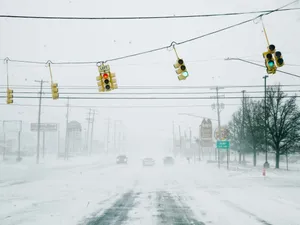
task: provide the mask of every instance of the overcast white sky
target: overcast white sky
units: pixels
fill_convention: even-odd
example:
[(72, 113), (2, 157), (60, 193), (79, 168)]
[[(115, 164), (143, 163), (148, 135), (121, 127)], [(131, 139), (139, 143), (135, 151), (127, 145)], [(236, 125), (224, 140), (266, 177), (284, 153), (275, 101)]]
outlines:
[[(114, 21), (108, 20), (98, 21), (61, 21), (9, 19), (0, 18), (0, 59), (7, 57), (12, 59), (46, 61), (94, 61), (107, 59), (167, 45), (174, 41), (181, 41), (199, 35), (254, 17), (254, 14), (244, 16), (164, 20)], [(179, 82), (173, 68), (176, 58), (173, 52), (165, 50), (151, 54), (110, 63), (111, 68), (116, 74), (119, 86), (136, 85), (143, 86), (168, 85), (195, 86), (210, 85), (248, 85), (263, 84), (264, 69), (239, 62), (221, 60), (227, 57), (240, 57), (263, 62), (262, 52), (266, 50), (266, 44), (261, 25), (252, 22), (242, 26), (177, 47), (178, 53), (186, 62), (190, 75), (186, 81)], [(127, 0), (129, 1), (63, 0), (0, 0), (0, 14), (54, 16), (77, 16), (88, 17), (180, 15), (260, 10), (277, 8), (291, 1), (288, 0), (257, 0), (247, 1), (235, 0), (185, 1), (179, 0), (149, 1)], [(106, 118), (122, 120), (129, 135), (144, 141), (150, 137), (152, 142), (166, 136), (171, 137), (172, 121), (174, 121), (185, 129), (191, 126), (195, 134), (201, 119), (176, 115), (180, 113), (191, 113), (207, 117), (216, 118), (216, 114), (211, 108), (212, 100), (104, 100), (72, 100), (71, 105), (160, 105), (202, 105), (204, 107), (180, 108), (98, 108), (96, 119), (96, 135), (104, 135)], [(287, 64), (300, 64), (300, 11), (274, 13), (264, 18), (270, 41), (281, 51)], [(96, 79), (97, 69), (95, 65), (81, 66), (76, 65), (58, 66), (53, 65), (53, 78), (61, 86), (84, 85), (95, 86), (94, 92), (97, 93)], [(9, 63), (10, 84), (37, 85), (33, 80), (40, 79), (49, 80), (49, 71), (44, 65)], [(37, 107), (23, 107), (0, 104), (0, 116), (2, 120), (21, 119), (29, 123), (37, 121)], [(64, 129), (65, 108), (53, 108), (43, 107), (42, 122), (61, 122)], [(224, 99), (225, 108), (222, 112), (222, 122), (227, 123), (240, 101)], [(278, 73), (268, 79), (268, 83), (299, 84), (299, 79)], [(87, 108), (70, 108), (70, 120), (77, 120), (86, 126)], [(15, 99), (15, 104), (38, 104), (38, 99)], [(1, 85), (5, 85), (6, 79), (5, 64), (0, 62)], [(286, 65), (282, 70), (300, 74), (300, 67)], [(46, 105), (62, 105), (67, 103), (61, 99), (57, 101), (43, 100)], [(299, 3), (290, 7), (300, 7)], [(231, 90), (224, 91), (242, 91), (238, 89)], [(68, 90), (59, 89), (61, 93)], [(158, 90), (143, 90), (147, 92)], [(114, 92), (125, 91), (120, 89)]]

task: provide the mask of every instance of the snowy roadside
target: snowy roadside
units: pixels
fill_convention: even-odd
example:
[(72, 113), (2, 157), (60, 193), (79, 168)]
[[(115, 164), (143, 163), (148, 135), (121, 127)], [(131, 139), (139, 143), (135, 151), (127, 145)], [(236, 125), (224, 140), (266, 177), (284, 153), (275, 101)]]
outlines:
[(102, 155), (98, 155), (88, 156), (80, 156), (71, 158), (68, 160), (61, 159), (57, 159), (56, 156), (52, 155), (47, 156), (44, 160), (42, 158), (39, 164), (36, 164), (35, 157), (25, 158), (20, 162), (4, 161), (0, 162), (0, 187), (5, 186), (11, 184), (17, 184), (34, 180), (45, 179), (47, 176), (56, 172), (60, 172), (60, 170), (73, 169), (84, 167), (103, 166), (107, 166), (115, 164), (115, 157), (108, 155)]

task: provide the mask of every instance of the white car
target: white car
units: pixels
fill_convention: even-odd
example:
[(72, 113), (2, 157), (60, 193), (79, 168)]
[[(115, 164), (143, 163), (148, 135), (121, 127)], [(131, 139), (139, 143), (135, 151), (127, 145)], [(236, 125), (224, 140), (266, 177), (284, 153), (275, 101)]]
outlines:
[(155, 160), (152, 158), (144, 158), (143, 161), (143, 166), (154, 166), (155, 164)]

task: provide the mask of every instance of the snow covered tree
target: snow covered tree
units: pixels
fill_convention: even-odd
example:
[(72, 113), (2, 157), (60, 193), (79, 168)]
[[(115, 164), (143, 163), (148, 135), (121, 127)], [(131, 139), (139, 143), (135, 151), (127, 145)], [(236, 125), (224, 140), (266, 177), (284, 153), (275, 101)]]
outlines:
[(239, 163), (241, 163), (241, 147), (243, 138), (242, 131), (242, 108), (238, 108), (240, 109), (234, 113), (231, 120), (228, 125), (229, 133), (229, 140), (230, 138), (232, 148), (239, 152)]
[(268, 144), (271, 146), (275, 153), (276, 159), (276, 168), (279, 168), (280, 158), (281, 155), (288, 155), (290, 151), (293, 151), (299, 143), (300, 139), (300, 112), (299, 108), (296, 103), (296, 96), (291, 97), (287, 98), (286, 94), (282, 91), (280, 86), (268, 88), (267, 95), (267, 102), (266, 100), (267, 108), (267, 113), (268, 117), (267, 121), (268, 137)]
[(261, 116), (264, 115), (264, 109), (258, 101), (254, 101), (250, 98), (246, 98), (245, 101), (244, 107), (245, 107), (244, 113), (245, 121), (245, 131), (246, 141), (247, 141), (252, 153), (253, 153), (253, 165), (256, 166), (257, 159), (257, 152), (262, 148), (264, 141), (264, 118)]

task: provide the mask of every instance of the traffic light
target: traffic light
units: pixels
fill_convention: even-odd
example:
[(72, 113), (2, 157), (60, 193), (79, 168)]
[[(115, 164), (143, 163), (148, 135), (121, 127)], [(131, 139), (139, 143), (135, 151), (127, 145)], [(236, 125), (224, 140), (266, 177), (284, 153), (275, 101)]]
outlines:
[(272, 45), (269, 45), (267, 52), (265, 52), (264, 51), (263, 56), (265, 59), (265, 63), (268, 75), (269, 74), (275, 74), (277, 69), (274, 58), (273, 59), (273, 55), (275, 51), (275, 46), (271, 44)]
[(105, 91), (110, 91), (112, 90), (112, 86), (110, 78), (110, 73), (108, 72), (106, 72), (102, 74), (103, 82), (103, 86)]
[(99, 75), (99, 76), (96, 77), (96, 79), (98, 82), (97, 83), (99, 92), (104, 92), (104, 90), (102, 76), (101, 71)]
[(58, 83), (52, 83), (51, 86), (52, 94), (52, 98), (55, 100), (59, 98), (58, 87)]
[(13, 102), (13, 90), (8, 88), (7, 89), (7, 104), (12, 104)]
[(111, 73), (110, 71), (109, 75), (111, 83), (112, 90), (113, 89), (117, 89), (118, 87), (116, 79), (115, 73)]
[(280, 51), (276, 51), (275, 54), (275, 60), (277, 67), (282, 67), (284, 65), (284, 61), (282, 57), (282, 55)]
[(176, 72), (178, 75), (178, 79), (181, 80), (185, 80), (189, 75), (189, 74), (185, 65), (183, 59), (178, 59), (176, 63), (174, 65), (175, 70), (176, 68)]

